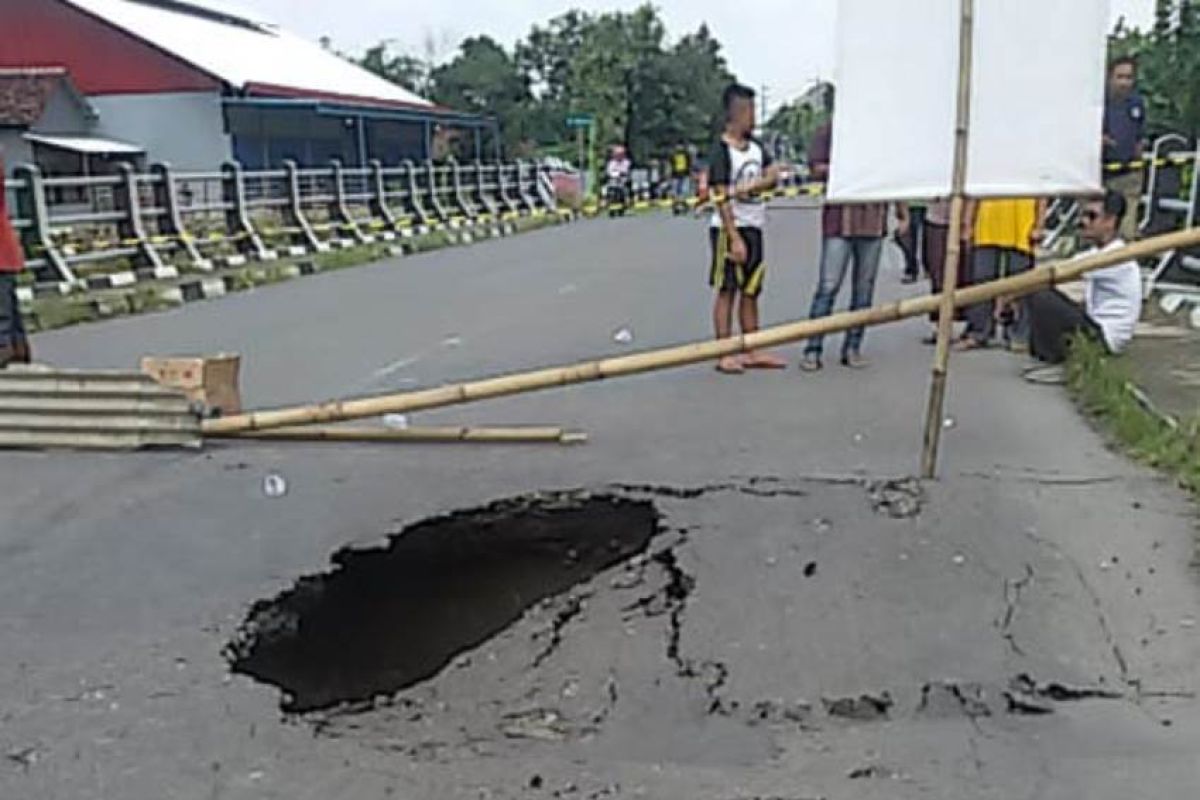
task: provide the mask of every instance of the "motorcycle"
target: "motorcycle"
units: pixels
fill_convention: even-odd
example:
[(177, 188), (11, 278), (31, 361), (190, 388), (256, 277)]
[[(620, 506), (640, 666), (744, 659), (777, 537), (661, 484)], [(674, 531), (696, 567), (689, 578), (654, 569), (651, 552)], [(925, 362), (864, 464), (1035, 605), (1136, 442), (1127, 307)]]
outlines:
[(624, 180), (609, 178), (604, 187), (603, 193), (604, 203), (610, 217), (624, 216), (628, 209), (630, 196), (628, 182)]

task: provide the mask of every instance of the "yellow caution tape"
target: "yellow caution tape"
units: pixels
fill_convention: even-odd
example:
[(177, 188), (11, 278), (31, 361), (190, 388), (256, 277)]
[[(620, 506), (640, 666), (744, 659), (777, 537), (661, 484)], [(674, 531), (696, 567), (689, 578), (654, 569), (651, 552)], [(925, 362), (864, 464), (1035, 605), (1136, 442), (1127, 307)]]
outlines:
[(1146, 158), (1125, 162), (1110, 162), (1103, 165), (1103, 169), (1107, 172), (1119, 172), (1133, 170), (1141, 170), (1151, 166), (1181, 166), (1190, 163), (1195, 159), (1195, 155), (1173, 155), (1161, 158)]

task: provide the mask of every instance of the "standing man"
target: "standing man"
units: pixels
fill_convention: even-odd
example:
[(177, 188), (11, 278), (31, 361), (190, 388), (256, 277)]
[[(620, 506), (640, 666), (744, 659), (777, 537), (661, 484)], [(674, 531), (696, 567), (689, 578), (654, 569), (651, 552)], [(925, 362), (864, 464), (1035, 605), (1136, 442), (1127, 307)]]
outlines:
[(1129, 164), (1142, 158), (1146, 119), (1145, 101), (1136, 89), (1137, 63), (1132, 56), (1116, 58), (1110, 65), (1104, 118), (1103, 157), (1105, 168), (1105, 186), (1124, 196), (1127, 210), (1122, 222), (1121, 235), (1125, 241), (1132, 242), (1137, 237), (1139, 218), (1138, 213), (1145, 172), (1141, 167), (1134, 167)]
[[(743, 335), (759, 330), (758, 298), (763, 287), (766, 268), (764, 257), (764, 229), (767, 218), (766, 205), (758, 195), (775, 185), (778, 171), (762, 144), (752, 136), (756, 123), (756, 93), (745, 85), (733, 84), (726, 89), (723, 96), (725, 127), (709, 158), (709, 187), (717, 204), (709, 226), (713, 254), (710, 283), (716, 291), (713, 316), (716, 338), (725, 339), (732, 335), (735, 304)], [(783, 369), (787, 364), (774, 354), (752, 351), (740, 357), (727, 355), (718, 362), (717, 370), (727, 374), (741, 374), (747, 369)]]
[[(1046, 207), (1044, 199), (989, 199), (970, 202), (966, 221), (973, 233), (971, 284), (982, 284), (1028, 271), (1034, 267), (1036, 245), (1045, 237), (1042, 225)], [(990, 300), (969, 307), (966, 311), (967, 330), (954, 349), (964, 351), (988, 347), (995, 335), (997, 320), (1009, 322), (1010, 348), (1015, 352), (1029, 352), (1029, 317), (1026, 300), (1011, 302), (1002, 299), (998, 302)]]
[[(1093, 271), (1085, 275), (1085, 302), (1080, 306), (1055, 289), (1044, 290), (1030, 296), (1032, 352), (1035, 357), (1051, 364), (1061, 364), (1066, 358), (1071, 337), (1081, 335), (1088, 336), (1102, 343), (1109, 352), (1114, 354), (1122, 352), (1133, 338), (1142, 307), (1142, 283), (1137, 262), (1128, 261), (1114, 266)], [(1119, 234), (1123, 216), (1128, 212), (1124, 198), (1114, 190), (1108, 190), (1103, 197), (1089, 199), (1085, 204), (1080, 224), (1083, 240), (1094, 248), (1089, 254), (1119, 249), (1125, 245)]]
[(23, 253), (9, 220), (5, 188), (5, 167), (2, 153), (0, 153), (0, 370), (12, 363), (30, 363), (30, 349), (23, 324), (16, 294), (16, 276), (24, 267)]
[[(825, 204), (822, 221), (822, 251), (818, 284), (811, 307), (810, 318), (814, 319), (830, 316), (849, 266), (853, 262), (850, 311), (868, 308), (873, 304), (874, 291), (888, 220), (888, 207), (885, 202), (856, 205)], [(809, 150), (810, 169), (813, 180), (827, 182), (830, 167), (832, 123), (827, 121), (814, 135)], [(851, 368), (862, 368), (868, 365), (860, 352), (866, 331), (863, 326), (846, 331), (840, 363)], [(823, 336), (816, 336), (809, 340), (800, 367), (804, 372), (815, 372), (823, 368)], [(907, 235), (909, 223), (907, 205), (896, 204), (899, 236)]]

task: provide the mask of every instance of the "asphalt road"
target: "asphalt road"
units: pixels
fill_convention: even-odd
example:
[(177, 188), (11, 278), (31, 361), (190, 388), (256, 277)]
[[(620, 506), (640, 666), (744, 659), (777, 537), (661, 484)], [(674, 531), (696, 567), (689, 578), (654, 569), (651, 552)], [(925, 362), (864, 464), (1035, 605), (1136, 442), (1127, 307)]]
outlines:
[[(1193, 567), (1195, 512), (1185, 496), (1109, 451), (1058, 389), (1023, 384), (1015, 358), (991, 351), (954, 362), (941, 481), (924, 487), (874, 485), (916, 471), (930, 352), (919, 343), (924, 324), (910, 321), (870, 334), (871, 370), (719, 376), (706, 366), (413, 416), (418, 423), (560, 423), (589, 432), (584, 448), (217, 445), (200, 454), (2, 454), (0, 462), (0, 797), (18, 800), (213, 798), (685, 798), (695, 800), (846, 798), (1184, 798), (1200, 784), (1200, 599)], [(708, 335), (705, 236), (695, 221), (656, 217), (594, 222), (303, 280), (173, 312), (40, 335), (34, 345), (42, 359), (68, 366), (133, 366), (143, 353), (241, 351), (246, 401), (258, 407), (419, 386), (685, 341)], [(504, 498), (577, 489), (652, 505), (660, 520), (646, 552), (542, 603), (436, 676), (389, 700), (298, 717), (281, 713), (279, 690), (231, 672), (224, 651), (253, 605), (329, 569), (336, 550), (377, 548), (408, 523)], [(772, 220), (765, 316), (771, 322), (804, 316), (815, 275), (817, 221), (812, 211), (778, 210)], [(422, 632), (369, 619), (373, 637), (402, 643)], [(262, 481), (274, 473), (287, 480), (286, 496), (266, 497)], [(902, 291), (891, 259), (880, 284), (885, 297)], [(613, 341), (622, 327), (634, 332), (632, 346)]]

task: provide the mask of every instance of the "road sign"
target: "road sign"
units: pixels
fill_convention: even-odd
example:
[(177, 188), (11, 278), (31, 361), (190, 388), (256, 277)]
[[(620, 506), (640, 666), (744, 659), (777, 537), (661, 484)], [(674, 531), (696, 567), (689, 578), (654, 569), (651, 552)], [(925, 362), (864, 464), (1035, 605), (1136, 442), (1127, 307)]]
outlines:
[(591, 115), (583, 114), (574, 115), (568, 116), (566, 122), (567, 126), (571, 128), (589, 128), (593, 123), (595, 118)]

